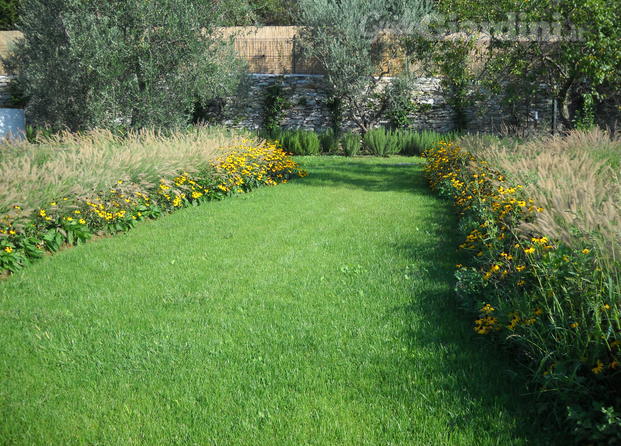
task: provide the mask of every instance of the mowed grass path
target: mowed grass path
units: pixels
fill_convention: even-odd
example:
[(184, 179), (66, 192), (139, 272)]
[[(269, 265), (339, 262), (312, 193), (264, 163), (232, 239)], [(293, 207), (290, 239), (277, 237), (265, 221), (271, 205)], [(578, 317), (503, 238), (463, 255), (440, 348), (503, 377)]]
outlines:
[(452, 292), (456, 242), (455, 223), (447, 204), (433, 197), (425, 187), (421, 161), (402, 158), (380, 159), (304, 158), (300, 161), (311, 171), (309, 178), (180, 212), (137, 227), (128, 234), (104, 239), (51, 256), (0, 284), (0, 444), (181, 445), (492, 445), (532, 444), (528, 404), (506, 372), (506, 363), (493, 357), (457, 309)]

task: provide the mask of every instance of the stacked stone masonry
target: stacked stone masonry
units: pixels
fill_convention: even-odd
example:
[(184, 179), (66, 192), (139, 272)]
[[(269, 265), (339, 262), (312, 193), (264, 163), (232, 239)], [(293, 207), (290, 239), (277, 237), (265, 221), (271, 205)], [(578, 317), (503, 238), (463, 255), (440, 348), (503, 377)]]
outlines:
[[(284, 75), (254, 74), (249, 77), (246, 96), (243, 101), (230, 101), (225, 108), (225, 124), (236, 128), (259, 129), (263, 122), (263, 110), (268, 86), (276, 84), (281, 85), (283, 93), (289, 104), (281, 123), (283, 127), (316, 130), (324, 129), (330, 126), (330, 113), (326, 103), (328, 99), (327, 88), (322, 75)], [(553, 108), (552, 99), (544, 95), (540, 96), (527, 107), (509, 110), (493, 99), (477, 100), (465, 112), (469, 131), (479, 131), (483, 132), (496, 131), (506, 126), (537, 127), (550, 126)], [(418, 110), (410, 116), (411, 127), (415, 129), (430, 129), (442, 132), (456, 129), (455, 112), (443, 93), (440, 78), (419, 78), (413, 86), (412, 101), (419, 105)], [(344, 129), (356, 129), (356, 124), (346, 120), (343, 124)], [(381, 121), (377, 125), (387, 124), (387, 120)]]
[[(320, 75), (287, 75), (253, 74), (248, 77), (246, 92), (243, 97), (227, 101), (223, 111), (223, 123), (231, 127), (256, 130), (262, 127), (264, 116), (264, 105), (268, 87), (275, 84), (281, 85), (283, 94), (289, 105), (285, 110), (285, 115), (281, 122), (283, 127), (313, 130), (320, 130), (330, 127), (330, 112), (327, 105), (328, 95), (324, 77)], [(508, 110), (498, 102), (490, 99), (477, 101), (466, 111), (468, 131), (496, 131), (505, 126), (515, 125), (519, 115), (519, 126), (540, 127), (549, 128), (552, 117), (552, 99), (543, 94), (527, 108)], [(415, 83), (412, 95), (412, 101), (420, 106), (416, 112), (409, 117), (414, 129), (430, 129), (442, 132), (453, 130), (456, 126), (455, 113), (442, 90), (440, 78), (419, 78)], [(8, 85), (10, 78), (6, 76), (0, 76), (0, 107), (9, 105)], [(342, 128), (355, 130), (356, 126), (353, 122), (345, 120)], [(379, 121), (378, 125), (386, 124), (388, 121)]]

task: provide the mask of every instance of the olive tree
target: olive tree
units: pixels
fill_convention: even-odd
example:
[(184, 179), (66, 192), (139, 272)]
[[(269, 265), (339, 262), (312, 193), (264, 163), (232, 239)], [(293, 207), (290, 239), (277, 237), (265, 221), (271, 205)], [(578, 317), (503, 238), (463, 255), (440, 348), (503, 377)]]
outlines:
[(14, 30), (16, 25), (18, 12), (19, 0), (0, 0), (0, 31), (9, 30)]
[(25, 37), (17, 43), (5, 66), (17, 77), (16, 81), (28, 99), (26, 111), (32, 123), (59, 129), (82, 130), (96, 127), (171, 128), (187, 123), (196, 104), (204, 103), (213, 98), (230, 95), (239, 83), (244, 72), (242, 64), (235, 55), (231, 41), (219, 36), (217, 27), (223, 16), (218, 2), (207, 0), (89, 0), (23, 0), (19, 27)]
[(300, 22), (304, 27), (301, 37), (306, 56), (318, 62), (323, 70), (334, 98), (340, 102), (345, 115), (355, 123), (362, 132), (366, 132), (377, 122), (384, 112), (389, 102), (383, 88), (385, 78), (396, 75), (394, 61), (400, 59), (403, 48), (402, 36), (412, 33), (416, 26), (431, 10), (430, 4), (425, 0), (299, 0)]

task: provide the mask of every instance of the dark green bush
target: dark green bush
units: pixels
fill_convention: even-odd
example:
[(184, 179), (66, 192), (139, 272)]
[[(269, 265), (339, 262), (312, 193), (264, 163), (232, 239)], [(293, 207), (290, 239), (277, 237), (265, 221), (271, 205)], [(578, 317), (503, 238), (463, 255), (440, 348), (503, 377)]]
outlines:
[(0, 0), (0, 31), (9, 30), (15, 30), (18, 18), (18, 14), (19, 0)]
[(341, 138), (341, 144), (346, 155), (349, 156), (355, 156), (359, 154), (361, 147), (361, 138), (359, 134), (353, 133), (345, 133)]
[(364, 140), (365, 148), (373, 155), (386, 157), (398, 153), (400, 149), (399, 144), (398, 146), (399, 141), (395, 133), (384, 128), (378, 128), (368, 131), (364, 136)]
[(336, 153), (339, 148), (339, 138), (335, 133), (333, 129), (328, 129), (319, 134), (321, 146), (321, 151), (324, 153)]
[(405, 130), (398, 130), (394, 132), (399, 148), (399, 153), (406, 155), (420, 155), (421, 152), (419, 148), (418, 139), (418, 133), (413, 131)]
[(458, 132), (441, 133), (430, 130), (417, 131), (409, 130), (397, 130), (393, 132), (398, 142), (399, 148), (399, 153), (406, 155), (420, 155), (426, 151), (437, 146), (440, 141), (453, 141), (459, 136)]
[(281, 122), (285, 115), (287, 110), (291, 105), (290, 101), (286, 98), (283, 86), (279, 83), (276, 83), (266, 88), (263, 109), (263, 129), (273, 139), (275, 139), (281, 129), (280, 128)]
[(287, 130), (281, 132), (280, 141), (285, 150), (295, 155), (318, 155), (320, 152), (321, 144), (318, 136), (314, 131), (298, 130)]

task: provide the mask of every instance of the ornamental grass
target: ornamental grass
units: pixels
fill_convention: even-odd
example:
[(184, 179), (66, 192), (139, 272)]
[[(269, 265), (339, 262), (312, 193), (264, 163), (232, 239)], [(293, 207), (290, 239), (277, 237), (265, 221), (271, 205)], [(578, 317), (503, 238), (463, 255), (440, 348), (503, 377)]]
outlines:
[[(282, 149), (273, 144), (248, 140), (219, 131), (198, 131), (166, 136), (148, 132), (131, 135), (125, 140), (104, 132), (96, 132), (83, 136), (65, 134), (47, 142), (42, 149), (45, 158), (40, 158), (35, 148), (28, 145), (10, 147), (3, 155), (2, 166), (23, 166), (26, 172), (15, 172), (12, 178), (2, 178), (3, 183), (17, 189), (3, 194), (5, 211), (0, 216), (0, 271), (14, 272), (43, 256), (45, 252), (54, 252), (65, 246), (77, 245), (90, 239), (93, 235), (112, 234), (129, 230), (140, 220), (157, 218), (164, 213), (234, 194), (248, 192), (260, 186), (272, 186), (306, 174)], [(33, 172), (42, 173), (39, 179)], [(48, 201), (43, 201), (50, 196), (56, 197)], [(22, 148), (26, 153), (16, 153)]]
[(476, 136), (463, 137), (460, 141), (460, 146), (507, 173), (513, 180), (527, 187), (529, 196), (547, 210), (524, 226), (523, 230), (546, 234), (576, 249), (585, 243), (596, 242), (600, 253), (616, 259), (621, 259), (621, 173), (618, 162), (621, 157), (621, 139), (612, 136), (607, 132), (596, 128), (588, 131), (576, 131), (564, 136), (551, 136), (535, 139), (521, 144), (509, 145)]
[(23, 143), (19, 144), (0, 145), (0, 212), (7, 211), (10, 206), (16, 205), (32, 209), (63, 196), (85, 194), (111, 187), (120, 179), (141, 183), (155, 184), (161, 178), (170, 176), (182, 171), (195, 172), (240, 142), (247, 136), (216, 127), (199, 127), (166, 135), (149, 129), (122, 136), (116, 135), (106, 130), (97, 130), (82, 134), (65, 132), (42, 139), (38, 144)]
[[(526, 366), (543, 407), (555, 409), (545, 412), (561, 418), (577, 442), (613, 442), (621, 438), (621, 266), (618, 259), (619, 225), (619, 177), (602, 161), (597, 161), (591, 152), (579, 152), (584, 142), (604, 135), (580, 133), (565, 138), (551, 138), (520, 145), (479, 147), (468, 151), (456, 144), (444, 143), (426, 153), (427, 161), (426, 171), (431, 187), (455, 203), (466, 240), (459, 247), (469, 254), (469, 261), (457, 269), (457, 290), (465, 309), (473, 315), (473, 331), (502, 343)], [(461, 142), (470, 148), (476, 139)]]

